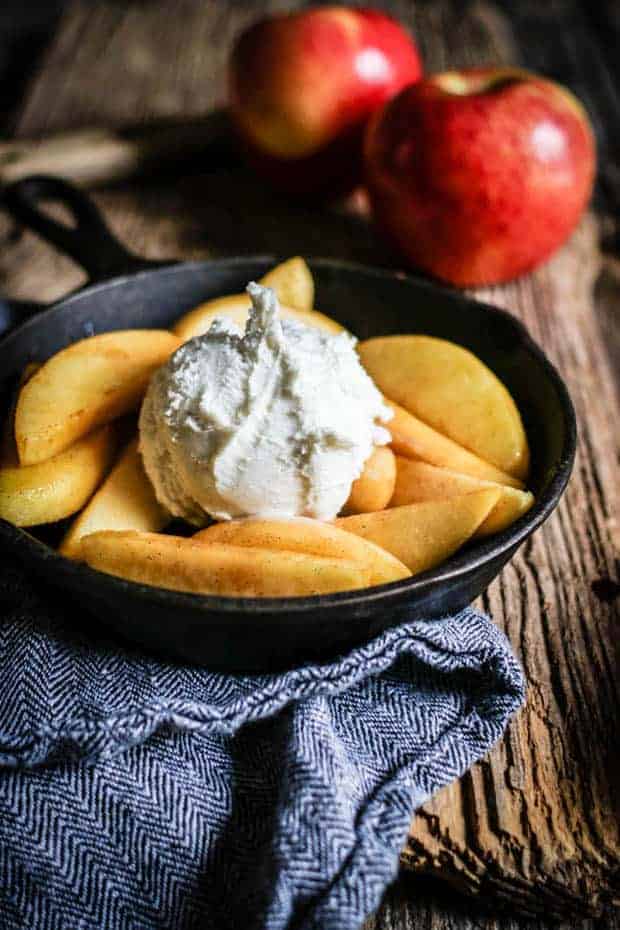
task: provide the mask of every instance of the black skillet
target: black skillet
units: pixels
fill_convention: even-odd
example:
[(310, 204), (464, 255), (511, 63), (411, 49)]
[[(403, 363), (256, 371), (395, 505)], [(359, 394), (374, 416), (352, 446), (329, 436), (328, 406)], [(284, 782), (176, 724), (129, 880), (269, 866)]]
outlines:
[[(0, 520), (0, 542), (33, 571), (123, 635), (165, 655), (227, 671), (276, 669), (311, 659), (327, 659), (405, 618), (432, 618), (458, 611), (484, 590), (518, 548), (553, 511), (568, 481), (575, 453), (576, 427), (573, 406), (560, 376), (516, 319), (499, 309), (414, 277), (324, 258), (309, 261), (317, 286), (316, 306), (337, 319), (360, 338), (395, 333), (423, 333), (450, 339), (470, 349), (492, 368), (512, 393), (523, 415), (532, 451), (530, 486), (537, 496), (533, 509), (504, 532), (472, 544), (436, 569), (407, 580), (370, 589), (318, 597), (270, 599), (239, 599), (183, 594), (117, 579), (62, 558), (36, 535)], [(136, 257), (113, 238), (91, 200), (71, 186), (54, 178), (37, 177), (23, 180), (4, 191), (4, 205), (14, 217), (79, 262), (89, 274), (89, 285), (24, 321), (0, 341), (0, 376), (6, 398), (17, 375), (29, 360), (42, 361), (70, 343), (91, 334), (123, 328), (166, 327), (187, 310), (209, 298), (242, 290), (249, 280), (261, 277), (274, 263), (274, 257), (243, 257), (199, 262), (155, 263)], [(40, 201), (61, 202), (74, 216), (75, 228), (60, 225), (37, 207)]]

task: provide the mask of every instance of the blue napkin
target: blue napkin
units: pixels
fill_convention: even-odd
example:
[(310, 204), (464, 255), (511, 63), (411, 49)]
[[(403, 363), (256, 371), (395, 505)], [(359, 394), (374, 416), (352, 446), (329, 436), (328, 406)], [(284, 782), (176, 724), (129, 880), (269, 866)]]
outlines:
[(403, 624), (337, 661), (268, 676), (224, 676), (196, 668), (165, 663), (107, 640), (93, 619), (79, 613), (54, 592), (33, 588), (18, 565), (4, 558), (0, 586), (0, 924), (3, 930), (46, 927), (117, 930), (239, 928), (246, 930), (356, 930), (379, 903), (386, 886), (394, 878), (414, 809), (488, 751), (524, 698), (524, 678), (504, 636), (487, 618), (469, 608), (449, 619)]

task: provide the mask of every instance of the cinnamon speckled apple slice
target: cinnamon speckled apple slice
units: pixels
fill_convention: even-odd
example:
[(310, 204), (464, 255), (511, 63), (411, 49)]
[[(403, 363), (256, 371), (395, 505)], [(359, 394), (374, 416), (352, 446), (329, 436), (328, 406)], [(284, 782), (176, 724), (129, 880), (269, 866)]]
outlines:
[(65, 451), (43, 462), (32, 465), (3, 464), (0, 468), (0, 517), (18, 526), (31, 526), (58, 521), (78, 511), (95, 491), (105, 474), (113, 458), (116, 438), (112, 425), (105, 425), (80, 439)]
[(520, 489), (524, 487), (523, 482), (480, 458), (423, 422), (398, 405), (386, 399), (386, 403), (392, 409), (394, 416), (386, 425), (392, 437), (391, 447), (396, 454), (409, 458), (424, 461), (431, 464), (485, 480)]
[(381, 510), (388, 506), (393, 494), (396, 480), (396, 461), (393, 451), (388, 447), (380, 446), (375, 448), (365, 463), (361, 475), (353, 482), (349, 497), (342, 510), (342, 514), (352, 514), (372, 512)]
[(519, 412), (507, 389), (490, 369), (471, 352), (449, 341), (428, 336), (415, 335), (380, 337), (361, 342), (358, 348), (362, 363), (381, 391), (390, 399), (438, 431), (503, 471), (520, 479), (526, 478), (529, 466), (528, 443)]
[(385, 549), (405, 564), (414, 575), (437, 566), (455, 552), (470, 539), (498, 501), (500, 494), (499, 489), (487, 489), (446, 500), (434, 500), (397, 507), (374, 513), (339, 518), (335, 522), (337, 526), (359, 535)]
[(368, 587), (371, 583), (369, 572), (363, 564), (355, 561), (297, 552), (262, 549), (216, 543), (206, 545), (203, 541), (159, 534), (113, 531), (101, 531), (82, 538), (82, 555), (88, 565), (103, 572), (141, 583), (180, 591), (236, 597), (287, 597), (316, 595)]
[(498, 501), (476, 531), (474, 536), (484, 536), (499, 532), (506, 528), (530, 509), (534, 502), (534, 497), (531, 492), (496, 484), (446, 469), (440, 468), (421, 461), (410, 460), (399, 456), (397, 460), (397, 472), (394, 492), (390, 506), (395, 507), (430, 500), (440, 500), (452, 498), (478, 490), (493, 489), (499, 491)]
[(154, 532), (161, 530), (170, 520), (170, 516), (157, 500), (149, 480), (144, 471), (141, 456), (138, 450), (138, 439), (131, 441), (105, 480), (84, 509), (74, 521), (62, 541), (59, 551), (68, 558), (81, 559), (81, 541), (84, 536), (103, 530), (136, 530)]
[(408, 577), (410, 573), (406, 566), (388, 552), (371, 542), (328, 523), (303, 517), (285, 519), (270, 519), (250, 518), (219, 523), (199, 532), (192, 538), (196, 541), (266, 549), (298, 552), (330, 558), (339, 558), (358, 563), (368, 570), (371, 584), (382, 584)]
[[(345, 329), (333, 319), (313, 309), (314, 297), (314, 283), (311, 272), (303, 258), (294, 257), (276, 266), (258, 281), (260, 285), (272, 288), (275, 291), (281, 306), (281, 316), (285, 319), (294, 319), (301, 323), (335, 333), (341, 332)], [(175, 332), (184, 342), (206, 332), (216, 318), (224, 318), (234, 323), (242, 330), (245, 326), (251, 302), (247, 294), (243, 293), (214, 298), (198, 306), (181, 317), (174, 326)]]
[[(174, 333), (184, 342), (207, 332), (216, 318), (227, 319), (243, 330), (246, 324), (251, 303), (249, 296), (245, 294), (236, 294), (210, 300), (184, 315), (174, 326)], [(334, 333), (343, 332), (344, 328), (334, 320), (317, 311), (299, 310), (281, 303), (280, 308), (281, 319), (294, 319), (303, 324)]]
[(107, 333), (75, 342), (49, 359), (24, 386), (19, 394), (15, 416), (15, 437), (20, 463), (24, 465), (36, 464), (57, 455), (94, 428), (135, 408), (140, 401), (152, 374), (180, 344), (179, 338), (165, 330), (127, 330)]
[(315, 289), (312, 274), (305, 260), (301, 256), (296, 256), (275, 266), (272, 270), (262, 277), (258, 283), (263, 286), (272, 288), (277, 294), (279, 302), (297, 310), (308, 312), (312, 311), (314, 304)]

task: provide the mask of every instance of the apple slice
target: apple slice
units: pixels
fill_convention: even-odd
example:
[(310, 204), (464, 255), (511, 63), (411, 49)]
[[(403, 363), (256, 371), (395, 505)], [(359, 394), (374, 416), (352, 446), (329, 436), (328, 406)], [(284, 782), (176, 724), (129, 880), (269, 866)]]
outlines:
[(367, 460), (361, 475), (353, 482), (349, 497), (343, 509), (343, 513), (350, 514), (365, 513), (381, 510), (387, 507), (393, 495), (396, 478), (396, 462), (394, 454), (389, 447), (376, 447)]
[(397, 454), (414, 459), (420, 459), (434, 465), (504, 485), (521, 489), (525, 486), (520, 480), (509, 475), (460, 446), (452, 440), (433, 429), (393, 402), (386, 401), (394, 413), (393, 418), (386, 424), (392, 436), (391, 447)]
[(0, 517), (18, 526), (33, 526), (60, 520), (79, 510), (91, 496), (104, 476), (113, 458), (116, 437), (111, 425), (105, 425), (79, 440), (68, 449), (54, 457), (38, 464), (21, 466), (7, 464), (0, 467)]
[(259, 283), (264, 286), (272, 288), (276, 293), (280, 303), (301, 311), (312, 311), (314, 304), (315, 289), (312, 274), (303, 257), (297, 256), (279, 264), (260, 279)]
[(435, 429), (502, 470), (520, 479), (527, 477), (529, 457), (527, 440), (519, 412), (508, 391), (491, 370), (471, 352), (449, 341), (427, 336), (391, 336), (371, 339), (361, 343), (358, 348), (362, 363), (379, 388), (386, 396)]
[(95, 427), (107, 422), (136, 407), (140, 401), (152, 374), (180, 344), (179, 338), (164, 330), (127, 330), (107, 333), (78, 341), (51, 357), (23, 387), (19, 395), (15, 416), (15, 436), (20, 463), (24, 465), (36, 464), (57, 455)]
[(371, 542), (330, 524), (307, 518), (300, 517), (288, 519), (265, 519), (251, 518), (215, 524), (196, 534), (192, 539), (206, 543), (226, 544), (256, 548), (297, 552), (329, 558), (339, 558), (362, 564), (369, 572), (370, 584), (377, 585), (409, 577), (410, 573), (406, 566), (388, 552)]
[(68, 558), (81, 559), (81, 541), (83, 536), (102, 530), (136, 530), (157, 532), (169, 522), (170, 516), (157, 500), (149, 480), (144, 471), (141, 456), (138, 450), (138, 440), (134, 439), (127, 447), (101, 486), (69, 528), (60, 545), (60, 552)]
[[(207, 332), (213, 322), (217, 318), (224, 318), (236, 324), (240, 329), (244, 329), (246, 323), (251, 302), (249, 296), (245, 294), (236, 294), (210, 300), (191, 311), (178, 320), (174, 326), (174, 332), (183, 342)], [(299, 310), (281, 303), (280, 309), (282, 318), (296, 320), (301, 323), (334, 333), (342, 332), (344, 328), (334, 320), (317, 311)]]
[(501, 493), (496, 489), (487, 489), (446, 500), (421, 502), (373, 513), (340, 518), (335, 521), (336, 525), (371, 541), (393, 554), (415, 574), (437, 566), (469, 540), (497, 502)]
[(212, 544), (180, 537), (131, 531), (101, 531), (82, 538), (82, 553), (85, 561), (95, 569), (134, 581), (180, 591), (236, 597), (287, 597), (315, 595), (366, 587), (371, 584), (368, 571), (360, 562), (289, 551), (279, 551), (221, 544)]
[(475, 532), (474, 536), (484, 536), (499, 532), (507, 527), (530, 509), (534, 502), (534, 495), (530, 492), (500, 485), (431, 465), (425, 462), (411, 460), (398, 456), (397, 460), (397, 473), (394, 492), (391, 502), (391, 507), (396, 507), (428, 500), (443, 500), (480, 490), (494, 488), (499, 491), (499, 499), (484, 521)]

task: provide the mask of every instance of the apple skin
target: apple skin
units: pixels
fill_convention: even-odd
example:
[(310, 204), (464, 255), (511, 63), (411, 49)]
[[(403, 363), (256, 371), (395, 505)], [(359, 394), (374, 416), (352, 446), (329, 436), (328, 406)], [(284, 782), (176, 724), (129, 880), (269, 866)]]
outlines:
[(484, 68), (434, 75), (403, 91), (370, 121), (365, 140), (365, 177), (375, 223), (410, 264), (458, 287), (507, 281), (526, 272), (547, 258), (571, 233), (588, 202), (592, 189), (596, 163), (594, 138), (587, 115), (577, 100), (565, 88), (531, 73), (511, 68)]
[(328, 6), (265, 18), (253, 25), (237, 39), (231, 58), (229, 77), (230, 112), (247, 157), (258, 172), (280, 191), (298, 194), (339, 193), (353, 188), (361, 177), (363, 133), (370, 115), (399, 90), (420, 78), (423, 68), (414, 42), (399, 24), (386, 15), (375, 10)]

